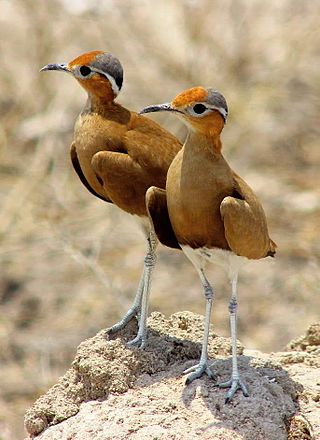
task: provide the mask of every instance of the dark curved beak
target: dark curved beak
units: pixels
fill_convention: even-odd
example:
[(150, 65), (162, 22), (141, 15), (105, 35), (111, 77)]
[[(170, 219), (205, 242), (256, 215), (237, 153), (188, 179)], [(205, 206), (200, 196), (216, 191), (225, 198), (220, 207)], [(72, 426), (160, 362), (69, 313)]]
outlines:
[(40, 72), (51, 70), (67, 72), (67, 73), (71, 73), (69, 69), (68, 68), (67, 64), (63, 63), (59, 64), (49, 64), (41, 68)]
[(180, 111), (172, 107), (170, 103), (163, 103), (165, 104), (154, 105), (148, 106), (142, 109), (139, 113), (139, 114), (143, 114), (152, 112), (167, 111), (172, 112), (176, 112), (181, 113)]

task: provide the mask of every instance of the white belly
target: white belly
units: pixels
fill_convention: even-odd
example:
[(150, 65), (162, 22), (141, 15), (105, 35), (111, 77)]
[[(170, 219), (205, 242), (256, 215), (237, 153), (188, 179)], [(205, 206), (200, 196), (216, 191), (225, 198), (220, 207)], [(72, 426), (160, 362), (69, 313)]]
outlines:
[(249, 260), (245, 257), (239, 256), (235, 254), (231, 251), (217, 248), (206, 248), (206, 247), (194, 249), (189, 246), (181, 245), (182, 250), (198, 270), (204, 269), (207, 262), (211, 262), (220, 266), (225, 269), (231, 280), (237, 274), (242, 266)]

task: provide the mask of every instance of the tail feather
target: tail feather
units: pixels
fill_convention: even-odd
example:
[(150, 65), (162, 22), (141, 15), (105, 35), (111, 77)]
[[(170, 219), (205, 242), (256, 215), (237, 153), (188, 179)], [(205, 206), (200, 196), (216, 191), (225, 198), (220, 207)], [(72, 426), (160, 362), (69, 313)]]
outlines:
[(274, 257), (276, 253), (277, 246), (275, 242), (274, 241), (270, 239), (270, 247), (269, 251), (268, 251), (266, 256)]

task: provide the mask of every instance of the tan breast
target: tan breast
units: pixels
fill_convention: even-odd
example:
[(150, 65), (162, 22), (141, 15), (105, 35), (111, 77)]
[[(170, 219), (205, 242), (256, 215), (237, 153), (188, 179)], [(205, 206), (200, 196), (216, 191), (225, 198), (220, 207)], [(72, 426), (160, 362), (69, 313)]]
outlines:
[(109, 121), (97, 114), (85, 114), (79, 116), (75, 125), (74, 138), (75, 148), (82, 171), (89, 184), (98, 194), (105, 195), (105, 191), (102, 186), (92, 168), (91, 162), (94, 155), (100, 151), (116, 151), (117, 148), (120, 149), (122, 144), (121, 138), (126, 130), (126, 127), (116, 122)]
[(167, 185), (167, 197), (169, 214), (173, 229), (180, 244), (195, 247), (218, 247), (224, 249), (229, 249), (224, 232), (224, 227), (220, 212), (220, 205), (225, 196), (232, 194), (233, 188), (232, 171), (222, 156), (215, 158), (209, 150), (204, 149), (191, 156), (185, 148), (175, 158), (168, 172)]

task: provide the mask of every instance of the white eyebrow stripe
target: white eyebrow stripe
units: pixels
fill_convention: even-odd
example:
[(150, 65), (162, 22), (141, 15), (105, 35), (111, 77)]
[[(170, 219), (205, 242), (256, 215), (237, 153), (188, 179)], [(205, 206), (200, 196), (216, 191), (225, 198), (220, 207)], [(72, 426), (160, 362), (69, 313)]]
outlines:
[(120, 90), (119, 89), (118, 85), (116, 84), (115, 80), (112, 76), (105, 72), (99, 69), (91, 67), (91, 70), (95, 72), (99, 73), (106, 77), (109, 81), (111, 85), (113, 91), (116, 97), (118, 95)]
[(215, 105), (210, 105), (206, 104), (207, 108), (213, 109), (219, 111), (223, 116), (225, 120), (227, 119), (228, 113), (225, 108), (221, 107), (213, 106)]

